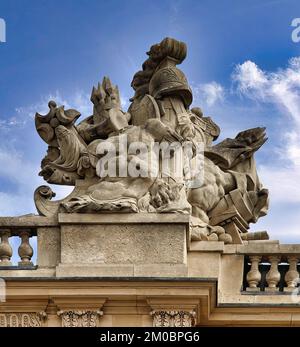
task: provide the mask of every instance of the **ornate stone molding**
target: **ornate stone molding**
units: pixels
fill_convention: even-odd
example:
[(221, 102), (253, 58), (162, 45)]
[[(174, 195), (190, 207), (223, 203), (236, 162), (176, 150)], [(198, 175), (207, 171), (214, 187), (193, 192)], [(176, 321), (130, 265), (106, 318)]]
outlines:
[(60, 316), (62, 320), (62, 327), (96, 327), (99, 317), (103, 315), (102, 311), (80, 310), (62, 310), (57, 313), (59, 317)]
[(26, 313), (0, 313), (0, 327), (40, 327), (42, 326), (42, 322), (46, 319), (47, 315), (45, 312), (37, 312), (39, 313), (33, 312), (34, 313), (30, 312)]
[(153, 318), (153, 326), (156, 327), (190, 327), (195, 325), (195, 313), (194, 311), (190, 311), (160, 310), (155, 310), (150, 313)]
[[(254, 154), (267, 140), (265, 128), (257, 127), (239, 132), (234, 138), (228, 138), (216, 144), (212, 143), (220, 136), (220, 127), (198, 107), (189, 108), (194, 97), (185, 74), (177, 67), (186, 57), (187, 48), (185, 43), (168, 37), (151, 46), (141, 70), (136, 71), (131, 84), (135, 92), (127, 111), (122, 110), (119, 90), (107, 76), (92, 91), (90, 99), (93, 105), (93, 113), (77, 122), (82, 113), (74, 109), (66, 109), (52, 100), (48, 103), (49, 111), (44, 116), (36, 112), (35, 123), (37, 133), (48, 146), (47, 152), (41, 162), (40, 174), (48, 184), (68, 185), (76, 187), (72, 193), (63, 199), (52, 201), (55, 194), (50, 187), (43, 185), (35, 190), (34, 199), (39, 215), (55, 217), (60, 213), (77, 214), (122, 213), (174, 213), (191, 215), (191, 241), (219, 241), (229, 244), (243, 244), (242, 235), (244, 240), (268, 238), (267, 233), (248, 233), (249, 225), (268, 213), (268, 190), (262, 187), (256, 172)], [(29, 263), (32, 256), (27, 237), (24, 233), (21, 248), (22, 265)], [(6, 241), (4, 241), (3, 260), (10, 261), (10, 251)], [(103, 152), (109, 153), (110, 165), (106, 162), (108, 157)], [(128, 148), (136, 148), (129, 156)], [(202, 167), (210, 168), (203, 172)]]

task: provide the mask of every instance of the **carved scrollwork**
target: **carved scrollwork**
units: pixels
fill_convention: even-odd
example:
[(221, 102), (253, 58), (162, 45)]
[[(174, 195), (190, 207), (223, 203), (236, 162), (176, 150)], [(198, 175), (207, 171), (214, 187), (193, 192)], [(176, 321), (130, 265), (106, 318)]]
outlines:
[(56, 196), (56, 195), (49, 186), (43, 185), (37, 188), (34, 193), (34, 199), (35, 205), (40, 215), (49, 217), (57, 214), (60, 208), (62, 203), (69, 201), (70, 199), (79, 195), (85, 193), (86, 189), (89, 184), (89, 180), (84, 181), (82, 180), (78, 180), (74, 189), (68, 196), (60, 200), (52, 201), (52, 198)]
[(30, 313), (0, 313), (0, 327), (41, 327), (43, 322), (47, 317), (47, 314), (44, 312), (33, 313), (29, 312)]
[(155, 310), (150, 313), (153, 318), (153, 326), (156, 327), (191, 327), (195, 325), (195, 312), (193, 311), (183, 311), (172, 310), (168, 311), (162, 310)]
[(78, 310), (72, 310), (66, 311), (63, 310), (56, 313), (61, 317), (62, 321), (62, 327), (96, 327), (98, 322), (99, 317), (103, 315), (103, 311)]

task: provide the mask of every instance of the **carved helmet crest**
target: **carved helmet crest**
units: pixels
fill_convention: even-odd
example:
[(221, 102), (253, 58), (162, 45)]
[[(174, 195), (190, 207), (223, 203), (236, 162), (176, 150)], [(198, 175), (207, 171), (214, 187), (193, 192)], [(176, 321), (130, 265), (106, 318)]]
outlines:
[(162, 68), (155, 72), (153, 76), (150, 81), (149, 87), (149, 91), (152, 96), (157, 99), (167, 95), (176, 95), (181, 96), (184, 102), (186, 107), (188, 108), (192, 102), (193, 97), (186, 78), (183, 72), (175, 66), (168, 66)]

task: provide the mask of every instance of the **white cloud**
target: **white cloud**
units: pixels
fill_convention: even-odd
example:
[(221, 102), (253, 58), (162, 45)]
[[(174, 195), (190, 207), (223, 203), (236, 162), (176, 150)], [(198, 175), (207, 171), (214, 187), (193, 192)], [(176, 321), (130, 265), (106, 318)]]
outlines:
[(0, 149), (0, 177), (10, 182), (14, 187), (13, 192), (0, 191), (0, 206), (1, 216), (7, 216), (34, 212), (33, 195), (34, 189), (41, 184), (41, 180), (37, 174), (39, 170), (38, 166), (31, 163), (24, 159), (22, 155), (11, 147), (2, 147)]
[(23, 185), (25, 181), (29, 183), (29, 182), (36, 181), (33, 176), (39, 168), (36, 166), (28, 162), (23, 158), (22, 154), (18, 152), (11, 148), (5, 147), (0, 147), (0, 176), (9, 178), (12, 181), (19, 185)]
[[(61, 104), (65, 105), (65, 108), (72, 108), (78, 110), (83, 115), (80, 117), (86, 117), (91, 115), (92, 113), (93, 106), (91, 101), (90, 100), (90, 96), (89, 94), (82, 91), (77, 91), (71, 98), (67, 98), (68, 101), (63, 101), (63, 99), (58, 97), (56, 101)], [(58, 96), (60, 96), (59, 93)]]
[(300, 202), (300, 97), (300, 57), (289, 59), (288, 66), (284, 69), (280, 69), (275, 72), (267, 72), (262, 70), (253, 61), (247, 61), (240, 65), (237, 65), (232, 76), (237, 88), (238, 92), (247, 97), (255, 100), (259, 102), (271, 103), (277, 106), (282, 113), (285, 120), (284, 126), (281, 130), (281, 147), (279, 153), (279, 160), (276, 165), (266, 166), (261, 166), (259, 169), (262, 179), (270, 189), (270, 194), (273, 201), (280, 202)]
[[(34, 190), (39, 186), (45, 183), (42, 178), (38, 176), (39, 169), (39, 165), (29, 161), (20, 153), (10, 148), (0, 147), (0, 177), (11, 182), (15, 189), (11, 192), (0, 191), (0, 206), (1, 216), (17, 215), (31, 213), (36, 213), (33, 197)], [(52, 186), (52, 188), (57, 195), (55, 199), (60, 199), (65, 197), (72, 191), (73, 187), (65, 186)]]
[[(81, 119), (90, 116), (93, 112), (93, 105), (90, 99), (90, 94), (83, 91), (78, 90), (71, 95), (66, 95), (58, 91), (52, 92), (47, 95), (40, 98), (40, 100), (30, 105), (22, 106), (15, 108), (15, 113), (12, 117), (4, 119), (0, 119), (0, 130), (4, 131), (9, 129), (13, 129), (16, 127), (22, 128), (29, 122), (33, 121), (36, 112), (37, 112), (43, 115), (49, 113), (48, 103), (50, 100), (54, 100), (58, 106), (64, 105), (66, 109), (75, 109), (81, 113)], [(129, 98), (122, 95), (120, 97), (122, 109), (126, 111), (129, 106)]]
[(48, 103), (50, 100), (54, 100), (58, 106), (64, 105), (66, 110), (71, 108), (78, 110), (82, 114), (82, 118), (92, 115), (92, 104), (90, 100), (90, 95), (83, 91), (76, 91), (71, 95), (63, 95), (60, 91), (56, 91), (42, 97), (36, 102), (30, 105), (23, 106), (19, 106), (15, 108), (15, 114), (11, 117), (4, 119), (0, 119), (0, 130), (5, 131), (10, 129), (21, 128), (25, 126), (29, 122), (33, 122), (34, 117), (36, 112), (42, 114), (46, 114), (49, 112)]
[[(39, 186), (45, 183), (42, 178), (37, 175), (40, 170), (40, 163), (41, 157), (28, 159), (20, 146), (19, 135), (23, 136), (25, 131), (30, 140), (32, 128), (27, 126), (34, 121), (35, 111), (46, 115), (48, 112), (48, 100), (55, 100), (58, 105), (65, 105), (66, 109), (70, 108), (74, 108), (81, 111), (84, 117), (89, 116), (91, 112), (91, 103), (88, 95), (81, 92), (76, 92), (71, 98), (67, 98), (68, 102), (58, 91), (41, 98), (39, 101), (31, 105), (16, 108), (16, 121), (9, 120), (0, 122), (0, 131), (4, 133), (5, 139), (0, 146), (0, 179), (6, 182), (6, 186), (0, 186), (0, 206), (1, 216), (16, 215), (31, 213), (36, 213), (33, 197), (34, 190)], [(56, 199), (63, 198), (69, 194), (73, 187), (61, 186), (55, 186), (51, 188), (57, 193)], [(10, 190), (8, 184), (11, 184), (13, 188)], [(7, 130), (11, 130), (9, 135), (6, 134)], [(44, 145), (41, 140), (41, 147)]]
[(251, 225), (251, 231), (255, 231), (268, 230), (271, 240), (279, 240), (285, 243), (299, 243), (299, 226), (298, 220), (300, 212), (300, 206), (295, 207), (290, 209), (285, 206), (285, 208), (280, 204), (271, 204), (271, 207), (267, 216), (263, 218), (260, 218), (256, 224)]
[[(12, 190), (5, 188), (6, 191), (1, 191), (4, 188), (0, 187), (0, 211), (1, 217), (6, 216), (17, 216), (32, 213), (37, 214), (36, 207), (35, 209), (33, 194), (35, 189), (39, 186), (46, 183), (38, 175), (39, 169), (39, 165), (26, 159), (23, 154), (13, 149), (13, 147), (10, 143), (8, 147), (0, 146), (0, 178), (10, 181), (14, 188)], [(52, 186), (52, 188), (57, 195), (55, 199), (60, 199), (66, 197), (73, 189), (73, 187), (65, 186)], [(13, 253), (12, 262), (16, 265), (19, 260), (18, 253), (17, 251), (20, 243), (20, 237), (10, 237), (10, 243), (13, 248)], [(34, 254), (32, 260), (34, 263), (36, 260), (36, 239), (34, 236), (30, 242), (34, 250)]]
[(232, 76), (233, 80), (237, 82), (237, 88), (240, 93), (245, 94), (249, 97), (259, 98), (265, 100), (265, 87), (268, 82), (265, 74), (253, 61), (247, 61), (240, 65), (237, 65), (234, 72)]
[(258, 173), (261, 180), (264, 184), (270, 191), (270, 199), (272, 203), (300, 203), (300, 170), (291, 165), (289, 168), (288, 166), (282, 167), (277, 167), (270, 165), (271, 166), (263, 165), (259, 165), (258, 168)]
[(125, 111), (127, 111), (128, 108), (130, 104), (129, 102), (129, 98), (126, 97), (122, 95), (120, 95), (120, 100), (122, 109)]
[(6, 216), (10, 216), (21, 215), (30, 213), (34, 213), (35, 209), (33, 199), (33, 195), (31, 196), (26, 194), (18, 193), (8, 193), (0, 192), (0, 205), (1, 217)]
[(295, 123), (300, 128), (300, 57), (295, 57), (289, 60), (288, 65), (286, 69), (280, 69), (275, 72), (268, 72), (261, 70), (253, 61), (247, 61), (242, 64), (236, 66), (235, 70), (232, 75), (233, 79), (237, 84), (237, 90), (242, 94), (260, 101), (269, 102), (273, 102), (288, 113)]
[(212, 106), (218, 102), (224, 100), (224, 97), (225, 93), (224, 89), (221, 85), (214, 81), (212, 81), (212, 82), (204, 84), (199, 84), (192, 87), (193, 91), (194, 99), (197, 103), (201, 104), (205, 104), (208, 106)]

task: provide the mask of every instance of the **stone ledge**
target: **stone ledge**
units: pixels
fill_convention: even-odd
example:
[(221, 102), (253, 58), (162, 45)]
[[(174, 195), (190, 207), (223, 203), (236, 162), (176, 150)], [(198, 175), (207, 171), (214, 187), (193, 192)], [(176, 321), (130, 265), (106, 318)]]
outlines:
[(101, 276), (110, 277), (121, 277), (134, 276), (134, 266), (130, 264), (129, 265), (119, 264), (102, 264), (104, 265), (98, 264), (59, 264), (56, 268), (56, 278), (65, 277), (103, 277)]
[(49, 226), (49, 227), (58, 225), (58, 221), (56, 217), (47, 217), (36, 215), (23, 215), (25, 216), (9, 217), (0, 217), (0, 228), (4, 227), (6, 228), (27, 227), (45, 227)]
[(114, 282), (129, 283), (134, 283), (138, 282), (141, 283), (145, 282), (147, 283), (152, 282), (152, 284), (159, 282), (178, 282), (179, 284), (187, 282), (202, 283), (217, 283), (218, 279), (215, 277), (206, 277), (208, 278), (200, 277), (180, 277), (146, 276), (96, 276), (88, 277), (90, 276), (80, 277), (60, 277), (50, 276), (52, 277), (42, 276), (10, 277), (6, 276), (1, 278), (7, 281), (20, 283), (37, 282), (37, 281), (41, 282), (41, 287), (44, 283), (53, 282), (67, 282), (78, 283), (82, 282), (86, 283), (88, 282), (95, 283), (99, 286), (101, 284), (97, 282), (107, 282), (111, 283)]
[(99, 214), (61, 213), (56, 217), (47, 217), (36, 215), (27, 215), (12, 217), (0, 217), (0, 228), (36, 227), (52, 227), (61, 224), (125, 224), (123, 223), (132, 224), (147, 223), (164, 224), (168, 223), (177, 224), (189, 224), (190, 216), (185, 214), (165, 213), (118, 213), (120, 214), (112, 213)]
[(21, 266), (14, 265), (6, 266), (1, 266), (1, 263), (0, 266), (0, 273), (1, 275), (1, 271), (14, 270), (21, 270), (30, 271), (28, 270), (32, 271), (37, 270), (38, 266), (37, 265)]
[(190, 244), (189, 252), (190, 251), (209, 252), (224, 252), (224, 242), (220, 241), (192, 241)]
[(188, 276), (188, 269), (187, 265), (181, 264), (142, 264), (140, 265), (134, 265), (134, 276), (141, 277), (184, 277)]
[(294, 244), (280, 244), (278, 240), (254, 240), (252, 241), (244, 241), (243, 245), (231, 244), (225, 244), (221, 241), (191, 241), (189, 244), (189, 252), (217, 252), (227, 254), (259, 254), (263, 253), (274, 254), (300, 254), (300, 245)]
[(179, 264), (143, 264), (139, 265), (135, 264), (97, 264), (93, 265), (89, 264), (59, 264), (56, 268), (56, 278), (80, 277), (101, 277), (112, 278), (116, 277), (123, 278), (121, 277), (142, 278), (140, 277), (147, 278), (160, 278), (158, 277), (167, 278), (180, 278), (187, 277), (188, 273), (188, 269), (187, 265)]
[(255, 254), (261, 255), (274, 254), (280, 254), (284, 255), (293, 254), (300, 254), (300, 244), (287, 244), (267, 243), (250, 243), (246, 245), (238, 245), (237, 248), (237, 254), (244, 254), (248, 255)]
[(123, 213), (115, 214), (117, 213), (105, 214), (86, 214), (74, 213), (70, 214), (64, 213), (60, 213), (58, 216), (58, 220), (59, 224), (153, 224), (151, 223), (160, 224), (189, 224), (190, 216), (185, 214), (165, 213), (158, 214), (156, 213)]
[(21, 268), (15, 269), (17, 268), (11, 269), (6, 269), (2, 268), (0, 272), (0, 277), (3, 279), (12, 279), (19, 280), (21, 277), (23, 281), (23, 279), (26, 278), (33, 278), (37, 281), (42, 278), (54, 278), (55, 276), (55, 268), (38, 268), (34, 270), (32, 269), (19, 269)]
[(280, 241), (278, 240), (250, 240), (248, 241), (244, 241), (244, 245), (249, 244), (280, 244)]

